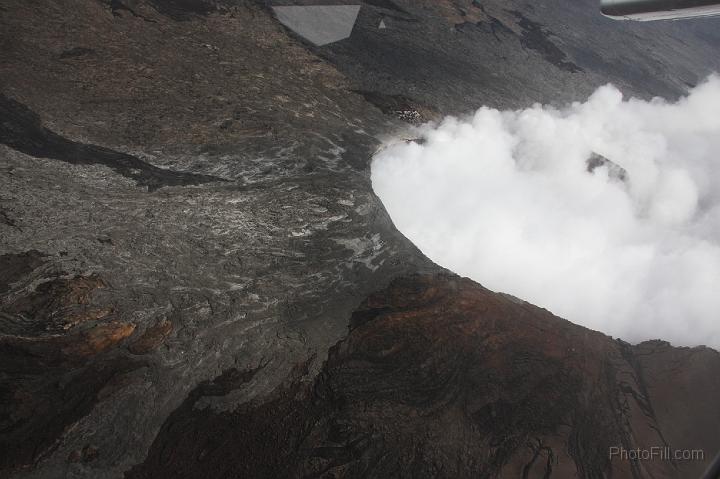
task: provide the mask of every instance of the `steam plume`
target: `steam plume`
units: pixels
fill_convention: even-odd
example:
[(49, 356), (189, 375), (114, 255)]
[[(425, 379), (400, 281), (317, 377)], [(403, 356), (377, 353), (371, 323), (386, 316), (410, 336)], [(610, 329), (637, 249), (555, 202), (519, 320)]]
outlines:
[(446, 118), (441, 124), (421, 126), (419, 134), (426, 141), (394, 144), (375, 155), (372, 172), (373, 185), (400, 230), (434, 261), (491, 289), (510, 293), (580, 324), (631, 341), (662, 338), (679, 345), (720, 345), (720, 77), (712, 76), (679, 101), (625, 99), (611, 84), (600, 88), (585, 102), (558, 109), (537, 105), (519, 112), (481, 108), (469, 119)]

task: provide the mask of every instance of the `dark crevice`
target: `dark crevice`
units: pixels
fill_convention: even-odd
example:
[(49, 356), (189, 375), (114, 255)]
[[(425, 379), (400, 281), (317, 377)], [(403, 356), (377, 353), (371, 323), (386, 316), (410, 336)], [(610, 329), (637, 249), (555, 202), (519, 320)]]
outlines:
[(639, 391), (639, 396), (634, 390), (630, 392), (643, 412), (651, 421), (651, 428), (655, 430), (665, 446), (671, 446), (662, 431), (657, 427), (658, 421), (647, 386), (642, 366), (636, 356), (631, 345), (620, 340), (618, 340), (622, 356), (635, 372), (635, 377)]
[(546, 60), (561, 69), (571, 73), (581, 72), (584, 70), (570, 61), (565, 53), (551, 40), (550, 35), (542, 25), (527, 18), (520, 12), (514, 11), (512, 12), (518, 19), (518, 24), (523, 30), (520, 40), (523, 47), (538, 52)]
[(498, 33), (500, 32), (506, 34), (513, 34), (512, 30), (506, 26), (506, 25), (496, 18), (490, 16), (490, 26), (491, 32), (497, 41), (500, 42), (502, 41)]
[(117, 17), (121, 17), (120, 11), (126, 11), (135, 17), (151, 23), (158, 23), (154, 20), (150, 19), (140, 14), (139, 14), (133, 9), (128, 6), (121, 0), (111, 0), (110, 6), (113, 16)]
[(3, 211), (0, 210), (0, 223), (4, 224), (11, 227), (15, 227), (17, 226), (15, 220), (9, 216), (7, 212)]
[(639, 390), (639, 394), (629, 385), (630, 391), (622, 391), (631, 393), (635, 399), (645, 415), (654, 420), (656, 419), (655, 413), (651, 404), (641, 365), (633, 353), (631, 345), (620, 340), (617, 340), (619, 348), (624, 360), (632, 367), (635, 374), (635, 379)]
[(39, 266), (43, 264), (45, 255), (38, 251), (34, 250), (30, 250), (25, 252), (17, 254), (6, 254), (0, 255), (0, 294), (7, 292), (10, 288), (10, 285), (18, 281)]
[[(232, 5), (233, 1), (203, 0), (149, 0), (149, 4), (159, 13), (176, 21), (187, 21), (206, 16), (221, 9), (225, 6)], [(110, 5), (112, 11), (115, 16), (119, 16), (119, 11), (126, 11), (136, 17), (152, 23), (157, 23), (157, 22), (142, 15), (129, 6), (122, 0), (111, 0)]]
[[(530, 461), (523, 467), (522, 474), (522, 479), (528, 479), (534, 465), (538, 460), (543, 452), (546, 454), (547, 458), (544, 465), (543, 479), (549, 479), (552, 473), (554, 454), (552, 448), (543, 445), (542, 439), (535, 439), (537, 444), (529, 443), (528, 447), (533, 451), (533, 455)], [(536, 478), (536, 475), (532, 476)]]
[(528, 479), (530, 470), (532, 469), (532, 467), (537, 460), (540, 454), (541, 450), (541, 443), (538, 439), (538, 445), (529, 445), (533, 451), (533, 455), (529, 462), (523, 466), (522, 479)]
[(390, 0), (364, 0), (364, 3), (371, 5), (376, 7), (394, 11), (404, 14), (408, 14), (408, 12), (403, 9)]
[(352, 315), (350, 325), (350, 329), (352, 330), (365, 324), (382, 315), (383, 314), (391, 312), (391, 309), (387, 307), (380, 308), (376, 308), (356, 311)]
[(190, 20), (194, 17), (201, 16), (205, 16), (217, 10), (217, 7), (213, 1), (209, 0), (151, 0), (151, 3), (158, 12), (177, 21), (186, 21)]
[(30, 156), (57, 160), (76, 165), (88, 165), (95, 164), (107, 166), (121, 175), (136, 181), (139, 186), (146, 186), (151, 191), (164, 186), (187, 185), (195, 185), (217, 181), (226, 181), (217, 177), (186, 172), (179, 172), (156, 167), (131, 155), (100, 146), (81, 143), (67, 139), (42, 126), (39, 116), (19, 102), (0, 94), (0, 143)]

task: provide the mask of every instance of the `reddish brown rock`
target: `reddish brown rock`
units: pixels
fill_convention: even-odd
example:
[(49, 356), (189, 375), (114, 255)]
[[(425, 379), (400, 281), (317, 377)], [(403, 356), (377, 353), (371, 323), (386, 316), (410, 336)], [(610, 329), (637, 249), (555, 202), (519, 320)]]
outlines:
[(171, 321), (167, 320), (163, 320), (148, 329), (134, 342), (128, 347), (130, 352), (137, 355), (145, 354), (158, 348), (162, 344), (173, 329), (173, 325)]
[(81, 340), (69, 342), (67, 346), (63, 347), (63, 353), (72, 356), (82, 356), (86, 357), (101, 353), (116, 345), (125, 339), (131, 336), (136, 327), (134, 324), (119, 322), (110, 322), (110, 323), (99, 325), (82, 334)]
[[(69, 426), (92, 410), (102, 389), (115, 378), (137, 368), (139, 364), (122, 357), (107, 355), (134, 332), (135, 324), (119, 321), (104, 321), (114, 310), (108, 306), (93, 306), (92, 295), (95, 290), (106, 286), (105, 282), (97, 275), (50, 279), (24, 295), (20, 294), (0, 307), (0, 324), (3, 333), (0, 337), (0, 362), (2, 369), (0, 388), (0, 449), (5, 453), (0, 456), (0, 471), (10, 471), (32, 463), (52, 446)], [(68, 460), (72, 462), (91, 462), (98, 457), (98, 450), (89, 446), (71, 454)]]
[(91, 306), (91, 297), (94, 291), (106, 287), (104, 280), (97, 275), (75, 276), (71, 278), (54, 278), (39, 284), (34, 290), (13, 300), (4, 305), (0, 305), (0, 309), (6, 318), (3, 324), (3, 332), (23, 336), (35, 336), (65, 331), (87, 321), (96, 321), (108, 317), (113, 311), (111, 307), (105, 307), (95, 308)]

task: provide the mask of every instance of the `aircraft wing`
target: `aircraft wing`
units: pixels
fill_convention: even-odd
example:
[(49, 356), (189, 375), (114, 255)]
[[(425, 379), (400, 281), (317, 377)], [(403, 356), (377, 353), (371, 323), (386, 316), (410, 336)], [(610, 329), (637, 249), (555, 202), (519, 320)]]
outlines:
[(677, 19), (720, 15), (720, 1), (716, 0), (602, 0), (601, 7), (602, 13), (607, 16), (613, 18), (645, 21), (669, 19)]

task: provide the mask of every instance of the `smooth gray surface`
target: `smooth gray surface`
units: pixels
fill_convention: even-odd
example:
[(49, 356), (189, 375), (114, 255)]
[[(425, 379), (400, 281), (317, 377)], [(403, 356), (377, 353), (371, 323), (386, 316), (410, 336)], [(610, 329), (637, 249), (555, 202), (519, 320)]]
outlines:
[(360, 10), (360, 5), (330, 5), (326, 6), (281, 6), (273, 7), (274, 12), (281, 23), (317, 46), (321, 46), (339, 41), (349, 37), (351, 33)]
[(713, 0), (603, 0), (601, 8), (603, 14), (612, 18), (643, 21), (708, 17), (720, 15), (720, 3)]

